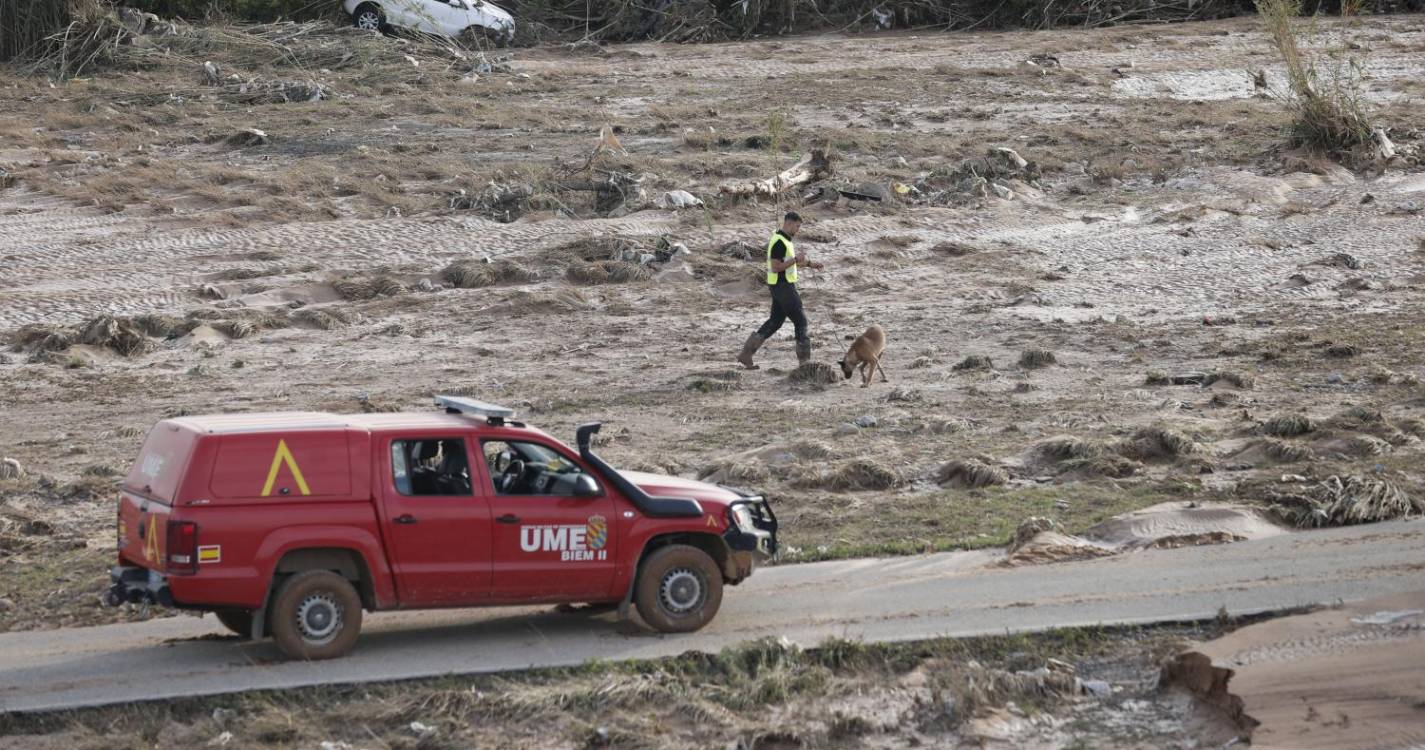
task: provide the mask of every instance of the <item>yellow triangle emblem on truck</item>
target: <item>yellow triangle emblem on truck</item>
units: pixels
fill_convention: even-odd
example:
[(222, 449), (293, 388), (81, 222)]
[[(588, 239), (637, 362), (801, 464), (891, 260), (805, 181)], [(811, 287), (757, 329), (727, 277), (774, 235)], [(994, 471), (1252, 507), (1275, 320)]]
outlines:
[(279, 441), (261, 496), (266, 497), (271, 495), (280, 468), (284, 463), (292, 475), (301, 494), (306, 497), (311, 494), (309, 488), (293, 455), (283, 439)]
[(153, 562), (158, 558), (160, 550), (158, 541), (157, 522), (156, 516), (150, 515), (148, 525), (145, 536), (144, 555), (146, 561)]

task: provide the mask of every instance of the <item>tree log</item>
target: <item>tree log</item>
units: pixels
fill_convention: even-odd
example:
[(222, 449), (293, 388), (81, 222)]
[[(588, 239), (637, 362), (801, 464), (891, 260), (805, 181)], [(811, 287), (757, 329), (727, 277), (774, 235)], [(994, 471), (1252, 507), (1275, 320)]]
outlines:
[(826, 151), (815, 148), (794, 165), (781, 173), (765, 180), (720, 186), (720, 193), (737, 196), (760, 196), (773, 197), (779, 195), (789, 188), (825, 178), (832, 173), (831, 162)]

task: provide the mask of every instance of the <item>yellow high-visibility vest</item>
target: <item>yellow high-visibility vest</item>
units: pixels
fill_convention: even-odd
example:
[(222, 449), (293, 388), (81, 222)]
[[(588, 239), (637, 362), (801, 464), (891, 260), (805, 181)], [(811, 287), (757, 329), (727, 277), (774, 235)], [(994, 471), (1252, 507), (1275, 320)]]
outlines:
[[(781, 260), (788, 260), (795, 256), (794, 244), (791, 239), (774, 232), (768, 242), (766, 250), (767, 262), (767, 283), (774, 286), (778, 280), (778, 273), (773, 270), (772, 248), (779, 239), (785, 243), (787, 255)], [(794, 284), (798, 282), (798, 266), (794, 264), (784, 269), (785, 278), (788, 283)]]

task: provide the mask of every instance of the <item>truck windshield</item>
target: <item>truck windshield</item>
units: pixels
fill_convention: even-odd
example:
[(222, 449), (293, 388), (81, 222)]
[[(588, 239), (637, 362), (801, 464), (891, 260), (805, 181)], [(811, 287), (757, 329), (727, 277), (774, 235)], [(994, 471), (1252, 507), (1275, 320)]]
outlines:
[(518, 452), (526, 463), (539, 465), (547, 471), (561, 474), (579, 471), (578, 467), (553, 450), (541, 445), (530, 443), (512, 443), (511, 447)]

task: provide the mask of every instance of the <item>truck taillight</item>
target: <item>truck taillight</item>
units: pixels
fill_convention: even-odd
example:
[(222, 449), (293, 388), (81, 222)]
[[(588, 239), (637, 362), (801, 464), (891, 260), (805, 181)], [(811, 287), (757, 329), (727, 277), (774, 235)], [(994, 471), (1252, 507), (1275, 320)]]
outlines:
[(198, 568), (198, 525), (190, 521), (177, 521), (169, 520), (167, 526), (167, 570), (169, 574), (187, 575), (196, 573)]

